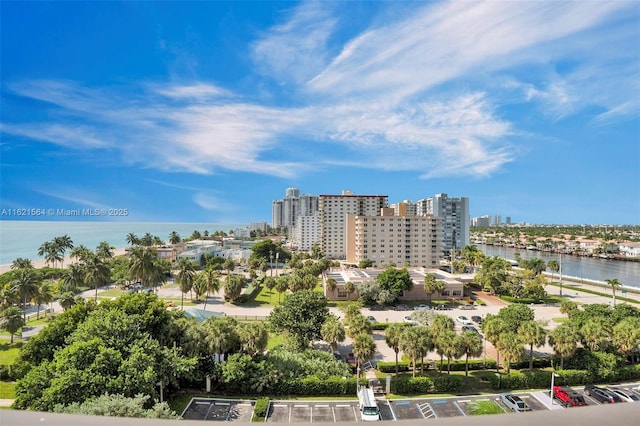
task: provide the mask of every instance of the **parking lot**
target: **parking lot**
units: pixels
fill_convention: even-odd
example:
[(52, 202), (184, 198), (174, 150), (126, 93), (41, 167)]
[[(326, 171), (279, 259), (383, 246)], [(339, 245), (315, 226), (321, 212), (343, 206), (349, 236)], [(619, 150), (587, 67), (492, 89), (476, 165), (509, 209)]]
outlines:
[(292, 401), (272, 401), (266, 421), (279, 423), (318, 422), (330, 423), (335, 422), (356, 422), (360, 421), (360, 415), (357, 401), (324, 401), (320, 402)]
[(253, 408), (256, 401), (246, 400), (212, 399), (207, 398), (193, 398), (190, 403), (185, 409), (182, 414), (182, 418), (186, 420), (191, 420), (236, 421), (250, 422), (253, 415)]
[[(464, 396), (421, 399), (390, 400), (378, 399), (381, 420), (388, 421), (401, 420), (432, 419), (471, 415), (471, 409), (474, 401), (493, 401), (506, 412), (510, 412), (502, 402), (499, 395), (484, 395), (482, 396)], [(266, 421), (274, 423), (315, 423), (360, 422), (361, 418), (357, 400), (345, 400), (341, 401), (271, 401)], [(206, 398), (194, 398), (181, 415), (185, 419), (219, 421), (251, 421), (255, 401)], [(542, 411), (550, 409), (548, 395), (548, 392), (517, 393), (532, 411)], [(583, 396), (587, 405), (601, 405), (598, 401), (589, 396), (585, 395), (582, 387), (574, 387), (576, 391)], [(640, 392), (633, 390), (631, 385), (615, 386), (615, 387), (640, 396)], [(554, 409), (563, 409), (556, 401)]]

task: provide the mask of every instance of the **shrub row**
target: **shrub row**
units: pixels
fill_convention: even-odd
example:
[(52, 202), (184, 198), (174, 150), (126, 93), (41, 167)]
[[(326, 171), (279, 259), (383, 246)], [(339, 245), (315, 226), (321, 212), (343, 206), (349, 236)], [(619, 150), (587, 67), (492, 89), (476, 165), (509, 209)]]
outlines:
[[(326, 396), (355, 395), (357, 391), (357, 382), (355, 378), (330, 377), (324, 381), (315, 376), (311, 376), (306, 378), (287, 381), (279, 384), (276, 388), (277, 394), (284, 395), (317, 396)], [(366, 385), (366, 379), (360, 383)]]
[[(469, 370), (496, 369), (496, 361), (487, 359), (486, 364), (484, 360), (469, 360), (468, 366)], [(387, 373), (395, 373), (395, 369), (396, 367), (395, 362), (377, 362), (377, 368), (380, 372)], [(450, 363), (450, 371), (465, 371), (465, 362), (460, 360), (452, 360)], [(398, 372), (411, 371), (411, 363), (408, 361), (399, 361), (398, 366)], [(431, 360), (424, 363), (425, 368), (432, 368), (435, 363), (436, 369), (440, 370), (440, 360), (432, 361)], [(447, 371), (447, 361), (444, 359), (442, 366), (442, 371)], [(421, 361), (416, 361), (416, 368), (419, 370), (422, 364)]]
[[(624, 366), (616, 370), (613, 377), (600, 377), (586, 370), (557, 370), (556, 373), (559, 377), (555, 378), (555, 383), (559, 385), (576, 386), (603, 382), (636, 380), (640, 378), (640, 365)], [(496, 390), (501, 389), (519, 389), (546, 388), (550, 386), (552, 373), (549, 371), (535, 371), (528, 371), (512, 372), (509, 374), (503, 374), (499, 377), (490, 375), (489, 379), (491, 388)]]
[(0, 365), (0, 380), (9, 380), (14, 381), (22, 378), (30, 368), (29, 363), (21, 362), (17, 362), (11, 365)]

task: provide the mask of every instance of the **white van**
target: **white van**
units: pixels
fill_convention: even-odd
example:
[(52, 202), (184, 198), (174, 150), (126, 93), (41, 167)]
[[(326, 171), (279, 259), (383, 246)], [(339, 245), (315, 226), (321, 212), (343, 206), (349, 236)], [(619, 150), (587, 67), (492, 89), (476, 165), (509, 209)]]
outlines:
[(373, 390), (368, 386), (361, 386), (358, 390), (359, 407), (361, 412), (362, 421), (380, 421), (380, 414), (376, 399), (375, 398)]

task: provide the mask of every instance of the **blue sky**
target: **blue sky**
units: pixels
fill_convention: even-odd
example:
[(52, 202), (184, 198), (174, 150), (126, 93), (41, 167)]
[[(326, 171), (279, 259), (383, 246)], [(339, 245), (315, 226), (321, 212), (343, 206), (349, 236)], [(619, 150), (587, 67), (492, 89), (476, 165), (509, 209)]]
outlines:
[(0, 2), (1, 26), (1, 208), (127, 208), (129, 221), (224, 222), (271, 221), (271, 201), (282, 197), (287, 186), (308, 194), (335, 194), (346, 188), (357, 194), (386, 194), (391, 202), (421, 199), (439, 193), (469, 197), (471, 216), (498, 214), (531, 223), (640, 224), (640, 9), (636, 1), (472, 1), (174, 2)]

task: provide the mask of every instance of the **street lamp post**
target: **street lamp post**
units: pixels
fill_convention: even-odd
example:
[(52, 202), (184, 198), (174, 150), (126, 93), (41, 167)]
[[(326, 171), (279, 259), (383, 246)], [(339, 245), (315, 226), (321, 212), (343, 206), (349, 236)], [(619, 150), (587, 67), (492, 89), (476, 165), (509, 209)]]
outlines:
[(163, 401), (163, 382), (161, 381), (159, 381), (156, 385), (160, 387), (160, 403), (164, 402)]
[(279, 252), (276, 252), (275, 258), (276, 260), (276, 278), (278, 275), (278, 266)]
[(270, 276), (273, 277), (273, 253), (270, 249), (269, 255), (270, 263)]
[(553, 393), (554, 383), (554, 378), (560, 376), (555, 373), (556, 372), (552, 372), (551, 381), (550, 395), (551, 403), (549, 404), (554, 405), (554, 397)]
[(499, 381), (498, 388), (498, 390), (501, 390), (501, 373), (498, 372), (493, 374), (497, 377), (498, 377)]

